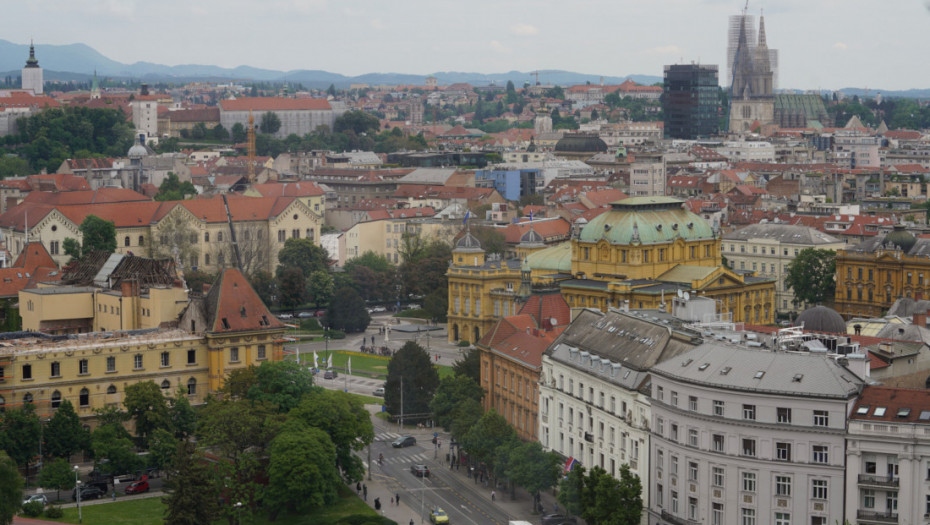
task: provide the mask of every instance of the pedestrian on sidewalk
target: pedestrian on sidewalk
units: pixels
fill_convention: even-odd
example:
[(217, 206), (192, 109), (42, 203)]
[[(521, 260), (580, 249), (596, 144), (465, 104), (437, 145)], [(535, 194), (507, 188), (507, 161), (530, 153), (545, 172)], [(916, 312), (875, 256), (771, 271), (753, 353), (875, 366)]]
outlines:
[(400, 502), (400, 498), (399, 493), (397, 493), (395, 499), (396, 505), (399, 506)]
[(491, 497), (493, 503), (495, 500), (495, 496), (496, 494), (494, 490), (491, 491)]
[(367, 485), (364, 485), (363, 483), (362, 487), (364, 496), (364, 501), (367, 501), (367, 494), (368, 490), (367, 489)]
[(395, 498), (391, 497), (391, 502), (390, 500), (391, 506), (394, 506), (394, 499)]
[(375, 498), (374, 501), (374, 507), (376, 511), (380, 511), (381, 509), (381, 505), (380, 500), (379, 498)]
[(357, 482), (356, 487), (357, 491), (357, 495), (360, 495), (361, 491), (361, 486), (360, 482)]

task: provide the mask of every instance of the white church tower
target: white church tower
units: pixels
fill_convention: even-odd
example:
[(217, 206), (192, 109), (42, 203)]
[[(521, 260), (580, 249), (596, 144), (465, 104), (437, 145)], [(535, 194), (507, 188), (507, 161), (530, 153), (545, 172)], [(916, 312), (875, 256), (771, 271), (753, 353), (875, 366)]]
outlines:
[(35, 95), (39, 95), (43, 94), (43, 70), (39, 65), (35, 55), (34, 46), (32, 42), (30, 44), (30, 53), (25, 66), (22, 71), (21, 84), (23, 90), (31, 90)]

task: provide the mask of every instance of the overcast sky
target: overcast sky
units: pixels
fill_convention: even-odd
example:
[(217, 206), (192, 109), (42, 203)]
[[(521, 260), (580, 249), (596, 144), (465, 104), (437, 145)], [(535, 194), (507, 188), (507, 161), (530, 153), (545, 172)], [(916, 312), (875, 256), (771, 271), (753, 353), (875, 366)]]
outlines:
[[(744, 2), (731, 0), (146, 0), (30, 0), (4, 2), (4, 39), (19, 43), (65, 44), (85, 43), (111, 59), (126, 63), (145, 61), (169, 65), (206, 64), (228, 67), (243, 65), (281, 70), (318, 69), (349, 75), (376, 72), (427, 74), (443, 70), (487, 73), (560, 69), (589, 74), (618, 76), (641, 74), (661, 76), (665, 64), (697, 62), (720, 65), (724, 74), (728, 17), (741, 11)], [(780, 52), (779, 87), (805, 89), (856, 87), (899, 89), (930, 87), (930, 70), (926, 59), (930, 46), (930, 15), (925, 0), (750, 0), (749, 13), (757, 16), (764, 8), (768, 45)]]

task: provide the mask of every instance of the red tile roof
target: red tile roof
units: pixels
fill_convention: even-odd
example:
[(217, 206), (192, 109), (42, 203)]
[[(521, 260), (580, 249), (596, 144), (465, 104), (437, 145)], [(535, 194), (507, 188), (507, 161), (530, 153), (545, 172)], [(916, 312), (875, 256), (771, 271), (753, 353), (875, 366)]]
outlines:
[(0, 269), (0, 297), (16, 297), (21, 290), (34, 286), (35, 281), (51, 281), (60, 279), (59, 268), (41, 242), (30, 242), (11, 267)]
[(309, 98), (297, 99), (274, 97), (245, 97), (243, 98), (223, 100), (219, 104), (223, 111), (245, 111), (252, 110), (253, 112), (266, 111), (320, 110), (328, 110), (332, 108), (327, 100)]
[(921, 132), (917, 131), (909, 130), (889, 130), (882, 135), (887, 138), (898, 140), (920, 140), (922, 136)]
[[(849, 415), (850, 420), (881, 421), (892, 423), (917, 423), (930, 425), (930, 391), (926, 390), (884, 387), (867, 385), (862, 390)], [(876, 408), (885, 408), (884, 413), (876, 414)]]
[(571, 310), (564, 298), (560, 293), (550, 293), (546, 294), (534, 294), (530, 296), (518, 312), (520, 314), (529, 314), (536, 320), (539, 326), (546, 330), (557, 327), (561, 327), (568, 326), (571, 322)]
[(211, 288), (207, 296), (207, 303), (213, 306), (211, 331), (219, 333), (259, 330), (271, 328), (281, 328), (285, 325), (271, 314), (241, 272), (236, 269), (226, 269)]
[(96, 190), (85, 190), (62, 192), (32, 191), (24, 198), (23, 203), (37, 204), (60, 205), (93, 204), (121, 202), (152, 201), (147, 197), (130, 189), (118, 188), (108, 188), (104, 187)]
[(315, 182), (297, 182), (293, 183), (277, 183), (255, 184), (251, 187), (265, 197), (276, 197), (280, 196), (297, 197), (306, 197), (324, 195), (323, 189)]
[(570, 233), (571, 227), (570, 223), (562, 218), (555, 218), (553, 219), (535, 220), (531, 222), (527, 220), (516, 224), (512, 223), (502, 228), (502, 232), (505, 238), (505, 242), (512, 244), (518, 244), (522, 236), (528, 232), (531, 227), (537, 233), (542, 236), (545, 242), (554, 241), (560, 239), (568, 239)]

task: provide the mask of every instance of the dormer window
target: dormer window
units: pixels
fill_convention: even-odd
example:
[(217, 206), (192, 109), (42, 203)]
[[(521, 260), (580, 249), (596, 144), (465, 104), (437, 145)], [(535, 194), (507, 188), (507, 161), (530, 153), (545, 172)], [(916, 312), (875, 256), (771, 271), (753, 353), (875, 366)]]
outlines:
[(240, 313), (241, 317), (245, 318), (246, 316), (246, 309), (243, 305), (240, 309)]
[(224, 329), (229, 329), (230, 327), (229, 323), (227, 318), (222, 318), (222, 325)]

